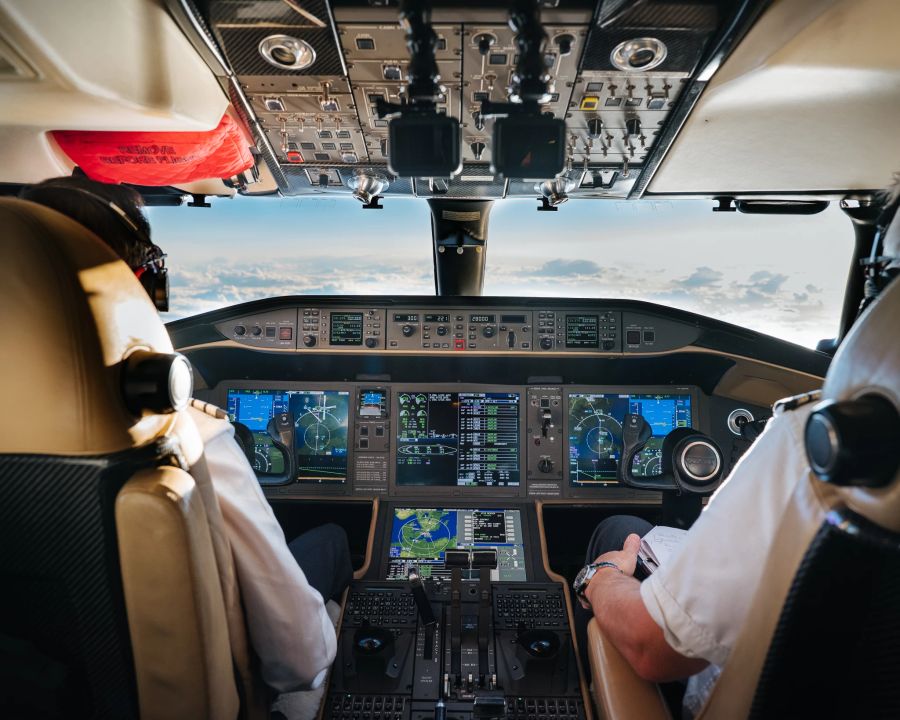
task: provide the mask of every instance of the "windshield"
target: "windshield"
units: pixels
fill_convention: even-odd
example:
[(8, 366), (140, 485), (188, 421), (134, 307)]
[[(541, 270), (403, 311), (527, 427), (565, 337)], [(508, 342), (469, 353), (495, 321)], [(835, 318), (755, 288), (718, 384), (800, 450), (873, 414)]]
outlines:
[[(556, 212), (536, 212), (534, 200), (497, 201), (491, 213), (484, 295), (512, 296), (598, 297), (643, 300), (691, 311), (811, 347), (837, 332), (852, 247), (852, 225), (835, 204), (816, 216), (767, 216), (711, 212), (713, 203), (705, 200), (651, 201), (571, 201)], [(170, 320), (249, 300), (292, 294), (368, 294), (373, 295), (434, 294), (430, 213), (424, 200), (386, 198), (383, 210), (363, 210), (355, 200), (320, 198), (256, 198), (212, 199), (212, 209), (148, 208), (156, 242), (168, 253), (172, 292)]]

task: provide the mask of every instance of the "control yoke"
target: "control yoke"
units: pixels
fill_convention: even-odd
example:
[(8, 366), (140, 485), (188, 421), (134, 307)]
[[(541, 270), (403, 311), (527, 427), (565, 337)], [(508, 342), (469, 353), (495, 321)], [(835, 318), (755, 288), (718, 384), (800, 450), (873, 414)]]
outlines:
[(281, 452), (285, 460), (285, 479), (294, 480), (296, 476), (295, 427), (291, 413), (279, 413), (270, 419), (267, 428), (267, 432), (276, 448)]
[(703, 494), (712, 492), (721, 481), (724, 467), (722, 452), (711, 438), (693, 428), (676, 428), (664, 438), (661, 453), (661, 474), (653, 476), (634, 476), (632, 468), (634, 458), (646, 445), (652, 435), (652, 430), (648, 422), (640, 414), (626, 414), (623, 421), (622, 454), (618, 470), (618, 480), (626, 486), (645, 490), (678, 491), (686, 493)]

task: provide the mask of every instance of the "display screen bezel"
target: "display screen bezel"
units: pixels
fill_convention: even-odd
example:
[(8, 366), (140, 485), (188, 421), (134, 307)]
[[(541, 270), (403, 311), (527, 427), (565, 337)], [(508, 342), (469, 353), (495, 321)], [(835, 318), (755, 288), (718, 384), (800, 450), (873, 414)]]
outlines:
[[(526, 419), (527, 387), (523, 385), (430, 384), (405, 384), (397, 383), (392, 385), (392, 416), (394, 420), (392, 428), (392, 450), (389, 462), (390, 470), (390, 492), (391, 496), (412, 497), (440, 494), (441, 497), (525, 497), (527, 488)], [(397, 438), (399, 430), (400, 395), (410, 392), (499, 393), (517, 393), (519, 397), (519, 484), (515, 486), (500, 486), (402, 485), (397, 483)], [(416, 504), (425, 507), (420, 502)]]
[[(329, 345), (340, 347), (358, 347), (363, 345), (365, 333), (365, 316), (363, 312), (350, 310), (351, 311), (332, 311), (329, 315), (328, 321)], [(348, 340), (345, 336), (335, 337), (335, 318), (345, 318), (351, 316), (359, 318), (359, 335)]]
[(604, 386), (600, 385), (580, 385), (578, 386), (566, 386), (563, 390), (562, 436), (564, 444), (562, 450), (563, 464), (563, 492), (569, 497), (600, 497), (617, 494), (622, 492), (637, 493), (636, 499), (654, 501), (658, 501), (659, 494), (651, 491), (632, 489), (617, 483), (590, 485), (572, 485), (570, 478), (570, 459), (569, 447), (570, 425), (569, 409), (571, 396), (583, 394), (674, 395), (689, 395), (691, 405), (691, 427), (700, 428), (701, 416), (699, 404), (700, 392), (696, 386), (684, 385), (663, 386), (657, 385)]

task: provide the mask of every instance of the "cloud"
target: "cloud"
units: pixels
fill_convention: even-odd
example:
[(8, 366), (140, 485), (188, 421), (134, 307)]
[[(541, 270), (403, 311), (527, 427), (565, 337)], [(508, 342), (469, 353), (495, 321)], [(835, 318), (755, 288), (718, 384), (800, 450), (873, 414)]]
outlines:
[(749, 276), (750, 290), (767, 295), (775, 294), (788, 279), (788, 275), (772, 273), (766, 270), (759, 270)]
[(540, 268), (531, 272), (531, 275), (541, 277), (563, 277), (593, 275), (602, 275), (603, 269), (598, 264), (590, 260), (576, 259), (567, 260), (559, 258), (545, 262)]
[(700, 266), (690, 276), (675, 282), (679, 285), (688, 288), (695, 288), (716, 285), (720, 283), (724, 276), (722, 272), (713, 269), (707, 266)]

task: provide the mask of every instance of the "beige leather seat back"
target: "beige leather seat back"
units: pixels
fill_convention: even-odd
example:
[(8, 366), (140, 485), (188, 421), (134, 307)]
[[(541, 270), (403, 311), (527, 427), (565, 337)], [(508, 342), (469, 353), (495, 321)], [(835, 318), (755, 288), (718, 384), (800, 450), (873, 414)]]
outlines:
[(172, 352), (170, 341), (153, 305), (129, 269), (93, 234), (55, 211), (18, 200), (0, 199), (0, 326), (4, 334), (0, 356), (0, 396), (5, 401), (0, 422), (0, 648), (0, 689), (13, 705), (12, 717), (235, 718), (239, 707), (224, 606), (204, 504), (192, 477), (156, 450), (161, 438), (169, 438), (169, 448), (179, 445), (190, 463), (203, 451), (191, 419), (184, 413), (135, 417), (126, 409), (121, 391), (123, 360), (135, 349)]
[[(810, 471), (806, 482), (800, 483), (782, 519), (775, 543), (768, 556), (764, 583), (757, 589), (750, 614), (719, 680), (702, 714), (702, 718), (738, 718), (750, 715), (773, 638), (789, 597), (793, 603), (798, 571), (809, 556), (811, 543), (819, 539), (827, 517), (832, 510), (851, 512), (834, 517), (841, 523), (852, 513), (895, 536), (900, 532), (900, 473), (884, 488), (840, 487), (821, 482)], [(823, 389), (824, 399), (850, 400), (869, 394), (877, 394), (890, 401), (900, 410), (900, 345), (897, 334), (897, 319), (900, 315), (900, 281), (894, 281), (853, 328), (839, 349), (828, 372)], [(841, 618), (839, 610), (831, 621), (839, 623), (860, 618)], [(855, 588), (858, 593), (867, 592), (863, 584)], [(822, 623), (821, 632), (828, 633), (828, 624)]]
[[(836, 684), (819, 688), (820, 692), (796, 694), (798, 713), (780, 704), (775, 711), (771, 705), (771, 685), (779, 649), (803, 653), (803, 642), (783, 640), (796, 620), (802, 581), (807, 581), (821, 546), (839, 534), (851, 539), (864, 524), (894, 549), (887, 563), (896, 569), (900, 554), (900, 473), (883, 488), (840, 487), (823, 483), (809, 471), (804, 482), (799, 483), (784, 513), (748, 617), (725, 667), (699, 717), (705, 720), (732, 720), (749, 717), (805, 717), (813, 701), (837, 702)], [(897, 319), (900, 315), (900, 280), (895, 280), (852, 329), (833, 361), (823, 388), (824, 399), (849, 400), (876, 393), (900, 408), (900, 345), (897, 334)], [(656, 686), (639, 678), (593, 620), (588, 628), (594, 696), (601, 716), (610, 720), (667, 720), (672, 717)], [(815, 631), (820, 633), (827, 652), (830, 624), (839, 626), (866, 614), (837, 603), (828, 621), (819, 620)], [(860, 706), (864, 699), (848, 682), (852, 657), (848, 656), (835, 663), (835, 667), (845, 671), (844, 701)], [(846, 597), (854, 600), (871, 588), (860, 583), (845, 587)], [(864, 716), (837, 712), (834, 704), (831, 710), (814, 716)], [(897, 634), (896, 611), (886, 610), (895, 614), (892, 623), (885, 623), (883, 629)], [(897, 687), (895, 677), (883, 687)], [(883, 572), (888, 565), (882, 562), (876, 566)], [(863, 547), (863, 558), (871, 554)], [(846, 610), (852, 617), (840, 616)], [(891, 657), (898, 657), (895, 646)]]

